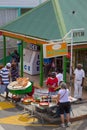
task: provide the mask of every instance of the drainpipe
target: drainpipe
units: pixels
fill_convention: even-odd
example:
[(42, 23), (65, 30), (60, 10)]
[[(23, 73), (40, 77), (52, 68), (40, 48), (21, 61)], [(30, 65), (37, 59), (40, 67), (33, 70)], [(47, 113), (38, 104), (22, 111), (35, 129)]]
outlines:
[(64, 56), (63, 59), (63, 79), (65, 83), (66, 81), (66, 75), (67, 63), (66, 56)]
[(23, 77), (23, 41), (21, 41), (20, 48), (20, 52), (21, 64), (21, 77)]

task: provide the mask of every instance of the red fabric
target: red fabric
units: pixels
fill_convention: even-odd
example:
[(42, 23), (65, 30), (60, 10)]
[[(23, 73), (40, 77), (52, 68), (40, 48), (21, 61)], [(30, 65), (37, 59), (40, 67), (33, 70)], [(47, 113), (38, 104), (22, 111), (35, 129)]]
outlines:
[(32, 86), (32, 92), (27, 93), (28, 96), (32, 96), (34, 93), (34, 89), (35, 91), (34, 86)]
[(70, 59), (71, 58), (71, 54), (69, 52), (66, 56), (66, 58)]
[[(55, 78), (48, 78), (46, 84), (49, 85), (49, 92), (55, 92), (55, 89), (58, 85), (58, 80), (55, 76)], [(55, 87), (54, 89), (52, 86), (53, 84)]]

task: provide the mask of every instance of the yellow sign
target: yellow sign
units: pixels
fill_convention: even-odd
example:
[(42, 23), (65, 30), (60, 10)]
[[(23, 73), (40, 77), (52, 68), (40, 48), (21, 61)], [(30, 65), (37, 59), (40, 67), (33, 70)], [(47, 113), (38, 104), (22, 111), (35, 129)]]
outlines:
[(60, 43), (58, 42), (52, 42), (48, 44), (44, 44), (43, 47), (43, 57), (45, 58), (49, 58), (54, 57), (67, 55), (68, 54), (67, 43), (65, 42)]

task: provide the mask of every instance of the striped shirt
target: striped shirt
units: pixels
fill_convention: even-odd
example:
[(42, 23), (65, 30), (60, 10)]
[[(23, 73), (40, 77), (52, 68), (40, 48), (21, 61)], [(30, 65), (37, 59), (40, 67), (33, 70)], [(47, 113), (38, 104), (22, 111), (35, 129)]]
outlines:
[(0, 77), (1, 75), (2, 79), (3, 84), (8, 85), (10, 81), (9, 80), (9, 73), (10, 75), (9, 69), (8, 69), (6, 67), (2, 68), (2, 70), (0, 72)]

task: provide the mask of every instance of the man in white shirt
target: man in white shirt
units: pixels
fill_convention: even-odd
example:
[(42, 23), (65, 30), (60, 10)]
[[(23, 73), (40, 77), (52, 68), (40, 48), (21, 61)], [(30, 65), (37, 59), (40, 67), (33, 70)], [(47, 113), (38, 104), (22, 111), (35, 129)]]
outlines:
[(58, 69), (56, 76), (58, 80), (58, 87), (60, 84), (63, 80), (63, 70), (62, 69)]
[(76, 69), (74, 71), (74, 97), (80, 100), (82, 100), (82, 90), (85, 76), (85, 73), (83, 69), (82, 68), (82, 64), (78, 64)]

